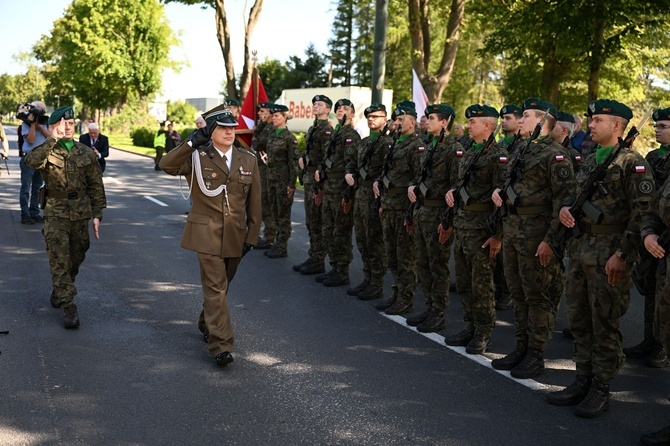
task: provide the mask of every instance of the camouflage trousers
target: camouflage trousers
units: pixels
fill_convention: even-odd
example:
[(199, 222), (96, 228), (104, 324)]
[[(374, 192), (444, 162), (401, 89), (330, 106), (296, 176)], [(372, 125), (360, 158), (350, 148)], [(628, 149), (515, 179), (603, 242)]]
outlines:
[[(660, 262), (656, 260), (654, 267), (650, 268), (644, 278), (643, 286), (645, 294), (644, 297), (644, 314), (643, 318), (644, 324), (644, 339), (659, 339), (659, 326), (660, 322), (658, 319), (656, 309), (657, 304), (656, 301), (657, 289), (661, 290), (657, 286), (657, 273), (665, 278), (665, 271), (661, 271), (659, 267), (659, 263), (665, 264), (665, 261)], [(641, 256), (650, 255), (643, 247), (645, 252), (640, 252)]]
[(342, 205), (342, 193), (324, 193), (322, 208), (322, 236), (326, 246), (326, 250), (329, 257), (329, 261), (332, 269), (343, 274), (348, 274), (350, 264), (353, 259), (352, 234), (353, 226), (353, 209), (347, 214), (344, 213)]
[(668, 273), (668, 266), (667, 257), (658, 262), (656, 281), (656, 297), (655, 308), (656, 320), (657, 338), (665, 348), (666, 352), (670, 351), (670, 283), (667, 282), (670, 277)]
[(557, 258), (553, 258), (547, 267), (542, 267), (535, 254), (543, 237), (517, 237), (506, 234), (503, 242), (504, 262), (504, 272), (511, 296), (515, 304), (515, 337), (518, 344), (543, 351), (546, 345), (551, 338), (555, 322), (556, 309), (558, 305), (555, 294), (549, 292), (550, 286), (556, 279), (559, 267)]
[(438, 230), (439, 216), (444, 208), (421, 206), (415, 213), (414, 235), (416, 268), (424, 295), (426, 307), (436, 312), (442, 312), (450, 305), (450, 298), (449, 289), (451, 277), (449, 265), (453, 236), (445, 244), (440, 244)]
[(470, 229), (454, 228), (455, 244), (455, 261), (457, 290), (462, 304), (464, 320), (469, 331), (479, 333), (485, 336), (490, 336), (495, 326), (496, 316), (493, 285), (494, 266), (495, 260), (489, 260), (489, 249), (481, 248), (489, 237), (488, 229)]
[(323, 237), (322, 218), (322, 212), (323, 204), (317, 207), (314, 201), (313, 187), (314, 183), (304, 183), (304, 196), (305, 222), (308, 233), (310, 246), (309, 245), (308, 255), (310, 259), (321, 262), (325, 259), (326, 253), (326, 249)]
[(203, 308), (198, 319), (198, 327), (202, 333), (209, 332), (208, 345), (209, 353), (214, 357), (225, 351), (232, 352), (234, 340), (234, 330), (230, 315), (227, 297), (230, 283), (233, 279), (240, 262), (241, 258), (222, 258), (218, 256), (202, 253), (198, 253), (203, 294)]
[(58, 299), (67, 307), (74, 302), (74, 297), (78, 294), (74, 283), (81, 264), (90, 245), (88, 227), (89, 219), (73, 221), (66, 219), (47, 217), (42, 231), (45, 239), (47, 253), (49, 260), (53, 288)]
[(592, 376), (604, 383), (608, 383), (615, 377), (625, 361), (622, 342), (622, 333), (619, 327), (619, 320), (627, 311), (630, 299), (630, 288), (632, 284), (630, 277), (630, 265), (627, 265), (622, 280), (615, 286), (609, 286), (604, 265), (585, 265), (580, 261), (581, 253), (577, 250), (571, 252), (566, 289), (566, 298), (571, 331), (575, 338), (573, 358), (576, 365), (576, 374)]
[(402, 303), (414, 303), (416, 288), (416, 272), (414, 238), (413, 234), (408, 234), (404, 226), (405, 210), (384, 209), (382, 216), (382, 224), (386, 251), (388, 260), (388, 264), (392, 274), (395, 287), (394, 290), (394, 296), (397, 290), (397, 300)]
[(509, 295), (509, 288), (506, 281), (504, 273), (504, 256), (502, 250), (498, 254), (494, 260), (494, 266), (493, 277), (494, 287), (496, 294), (505, 295)]
[(261, 193), (262, 215), (262, 219), (264, 227), (263, 238), (272, 242), (274, 242), (276, 236), (277, 230), (274, 219), (272, 217), (271, 203), (270, 200), (267, 166), (261, 161), (259, 163), (259, 170), (261, 182)]
[(276, 238), (273, 244), (282, 248), (287, 248), (287, 244), (291, 234), (291, 208), (293, 201), (293, 196), (287, 197), (287, 181), (276, 181), (270, 180), (268, 183), (268, 192), (270, 201), (271, 217), (277, 230)]
[(376, 209), (374, 195), (371, 187), (367, 186), (360, 186), (356, 193), (354, 204), (354, 222), (356, 243), (362, 259), (364, 276), (365, 280), (374, 286), (383, 286), (383, 282), (388, 265), (384, 242), (382, 225), (377, 208)]

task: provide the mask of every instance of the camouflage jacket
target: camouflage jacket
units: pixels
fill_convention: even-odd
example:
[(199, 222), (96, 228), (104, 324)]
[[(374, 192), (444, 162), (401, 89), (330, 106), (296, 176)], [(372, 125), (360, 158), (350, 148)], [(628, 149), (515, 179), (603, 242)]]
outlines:
[[(454, 186), (458, 175), (459, 163), (464, 150), (462, 146), (451, 136), (446, 136), (444, 140), (437, 145), (433, 154), (431, 166), (427, 165), (429, 155), (437, 139), (434, 135), (429, 145), (425, 146), (424, 150), (421, 155), (419, 167), (414, 178), (409, 184), (416, 186), (415, 193), (419, 200), (416, 210), (417, 218), (421, 219), (426, 218), (434, 219), (438, 208), (447, 208), (445, 197), (446, 192)], [(427, 168), (425, 181), (421, 182), (421, 178), (424, 173)]]
[(382, 209), (405, 210), (409, 207), (410, 203), (407, 194), (407, 189), (412, 181), (419, 172), (421, 155), (426, 151), (426, 145), (412, 133), (407, 135), (402, 135), (396, 142), (391, 152), (386, 155), (390, 157), (388, 171), (385, 176), (383, 170), (379, 182), (379, 187), (382, 192), (382, 200), (381, 198)]
[(339, 134), (336, 129), (337, 138), (334, 142), (334, 147), (330, 154), (324, 153), (325, 176), (324, 191), (327, 193), (341, 193), (346, 186), (344, 177), (345, 173), (345, 166), (350, 163), (356, 156), (361, 139), (359, 133), (350, 125), (348, 124), (340, 129)]
[(47, 193), (46, 206), (44, 210), (44, 216), (75, 220), (95, 218), (102, 219), (102, 211), (106, 206), (106, 198), (101, 169), (96, 156), (92, 149), (74, 140), (74, 145), (69, 152), (60, 146), (55, 139), (50, 137), (42, 144), (26, 154), (24, 160), (29, 167), (40, 171), (44, 180)]
[(656, 192), (642, 216), (641, 220), (640, 229), (642, 242), (647, 235), (652, 234), (660, 235), (670, 227), (670, 182), (665, 182)]
[(268, 167), (268, 180), (272, 182), (279, 183), (281, 187), (295, 187), (295, 182), (297, 175), (297, 140), (287, 127), (278, 133), (276, 128), (271, 132), (267, 143)]
[[(594, 207), (602, 212), (603, 217), (599, 225), (613, 227), (619, 226), (622, 230), (613, 234), (596, 233), (586, 234), (570, 243), (582, 253), (581, 257), (583, 264), (604, 265), (617, 250), (626, 255), (627, 262), (631, 263), (637, 259), (638, 251), (641, 242), (640, 233), (640, 224), (642, 216), (655, 192), (654, 179), (649, 165), (636, 151), (622, 149), (608, 169), (602, 184), (607, 194), (603, 195), (599, 189), (595, 190), (589, 201)], [(596, 155), (592, 154), (584, 162), (583, 166), (575, 176), (580, 189), (584, 187), (589, 173), (596, 167)], [(579, 222), (586, 233), (585, 226), (599, 224), (585, 215)], [(575, 190), (571, 194), (574, 199), (579, 191)]]
[[(570, 204), (574, 199), (574, 193), (576, 186), (573, 167), (562, 145), (554, 141), (550, 136), (539, 138), (536, 142), (532, 142), (525, 153), (525, 162), (521, 169), (522, 179), (518, 179), (510, 185), (519, 198), (516, 209), (510, 198), (511, 192), (507, 191), (507, 202), (509, 213), (504, 220), (503, 226), (505, 237), (512, 236), (522, 236), (536, 238), (551, 244), (560, 224), (558, 217), (561, 208)], [(518, 149), (512, 159), (519, 155), (521, 149)]]
[(266, 152), (268, 139), (274, 129), (273, 124), (269, 121), (259, 123), (255, 128), (253, 132), (252, 141), (252, 146), (253, 152), (257, 155), (259, 167), (265, 165), (261, 158), (262, 154)]
[(314, 173), (321, 164), (328, 145), (334, 133), (332, 126), (328, 120), (318, 120), (316, 126), (311, 126), (307, 133), (307, 148), (303, 156), (303, 161), (306, 167), (304, 171), (303, 180), (303, 184), (315, 184)]
[[(345, 167), (345, 171), (358, 176), (361, 181), (367, 181), (372, 182), (381, 175), (385, 154), (392, 148), (393, 140), (389, 135), (381, 136), (381, 141), (379, 134), (364, 138), (358, 145), (356, 153), (349, 161)], [(364, 158), (368, 154), (367, 160)]]
[[(458, 210), (454, 217), (454, 227), (465, 229), (487, 229), (487, 222), (494, 208), (491, 198), (494, 189), (503, 187), (508, 159), (508, 154), (501, 144), (494, 143), (487, 154), (482, 154), (466, 179), (465, 170), (477, 152), (470, 150), (463, 155), (458, 174), (458, 182), (464, 181), (464, 189), (458, 197), (454, 197), (458, 201)], [(463, 197), (469, 197), (470, 205), (465, 206)]]
[(668, 162), (670, 157), (670, 150), (668, 150), (662, 156), (660, 148), (649, 151), (645, 158), (651, 167), (654, 177), (657, 189), (660, 189), (670, 174), (670, 162)]

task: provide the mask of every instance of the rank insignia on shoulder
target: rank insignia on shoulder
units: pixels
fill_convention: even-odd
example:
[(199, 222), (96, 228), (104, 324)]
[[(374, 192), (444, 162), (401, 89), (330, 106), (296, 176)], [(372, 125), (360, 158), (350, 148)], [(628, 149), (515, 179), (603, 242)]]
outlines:
[(636, 165), (635, 168), (635, 172), (638, 173), (645, 173), (646, 171), (646, 167), (643, 165)]
[(556, 161), (564, 161), (565, 159), (564, 155), (556, 155), (555, 158)]
[(499, 162), (503, 164), (507, 163), (507, 157), (503, 156), (502, 156), (500, 157), (499, 158)]
[(418, 146), (418, 150), (419, 152), (423, 152), (425, 151), (425, 147), (424, 146), (420, 146), (419, 148)]
[(462, 157), (463, 155), (463, 151), (459, 150), (456, 151), (456, 156), (458, 157)]

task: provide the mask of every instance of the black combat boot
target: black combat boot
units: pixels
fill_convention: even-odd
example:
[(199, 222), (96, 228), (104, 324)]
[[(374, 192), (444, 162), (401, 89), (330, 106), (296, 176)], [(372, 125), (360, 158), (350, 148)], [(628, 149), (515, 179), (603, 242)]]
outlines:
[(494, 369), (499, 370), (511, 370), (521, 363), (526, 354), (527, 347), (517, 342), (514, 352), (513, 351), (504, 357), (492, 360), (491, 364)]
[(413, 307), (412, 303), (404, 303), (397, 300), (390, 306), (384, 310), (385, 314), (390, 315), (400, 315), (408, 313), (412, 311)]
[(359, 292), (357, 296), (359, 300), (367, 301), (368, 300), (373, 300), (382, 297), (383, 293), (383, 287), (373, 285), (369, 285), (365, 290)]
[(347, 289), (347, 295), (354, 296), (358, 296), (359, 293), (363, 291), (369, 286), (369, 281), (365, 280), (358, 285), (354, 287)]
[(576, 407), (575, 414), (580, 417), (589, 418), (596, 418), (609, 409), (609, 385), (601, 382), (594, 378), (591, 385), (589, 392), (584, 400)]
[(264, 250), (268, 249), (272, 247), (272, 242), (267, 239), (262, 238), (259, 242), (258, 242), (254, 248), (255, 249)]
[(270, 258), (280, 258), (287, 257), (287, 249), (279, 246), (275, 245), (267, 252), (267, 257)]
[(501, 293), (500, 297), (495, 300), (495, 309), (498, 310), (502, 311), (507, 310), (513, 307), (513, 301), (510, 295), (509, 294)]
[(474, 336), (474, 332), (466, 328), (458, 333), (454, 335), (445, 338), (445, 344), (449, 346), (463, 346), (463, 347), (467, 346)]
[(442, 311), (436, 311), (432, 310), (426, 319), (417, 325), (416, 327), (418, 331), (423, 333), (436, 332), (444, 328), (445, 319)]
[(329, 272), (319, 274), (316, 276), (315, 281), (319, 283), (322, 283), (328, 278), (332, 275), (336, 274), (336, 271), (334, 270), (327, 271)]
[(431, 312), (429, 308), (423, 312), (417, 315), (411, 316), (406, 318), (406, 321), (407, 325), (415, 327), (421, 323), (429, 317)]
[(302, 268), (313, 263), (313, 260), (310, 258), (298, 264), (292, 266), (292, 269), (297, 272), (300, 272)]
[(337, 287), (349, 284), (349, 278), (348, 274), (336, 271), (333, 275), (323, 280), (323, 285), (329, 287)]
[(52, 292), (50, 296), (50, 303), (53, 308), (59, 308), (62, 306), (62, 302), (58, 298), (56, 295), (55, 290), (52, 290)]
[(510, 371), (511, 376), (520, 379), (528, 379), (534, 377), (543, 373), (545, 369), (543, 358), (543, 351), (538, 349), (528, 348), (525, 356), (521, 362)]
[(643, 435), (640, 440), (642, 445), (649, 446), (666, 446), (670, 445), (670, 426), (667, 426), (659, 431)]
[(304, 275), (308, 275), (321, 274), (325, 272), (325, 268), (323, 260), (319, 261), (314, 261), (310, 264), (304, 266), (300, 269), (300, 273)]
[(80, 321), (78, 315), (77, 308), (75, 304), (71, 304), (68, 306), (64, 307), (64, 327), (69, 329), (70, 328), (76, 328), (80, 325)]
[(393, 296), (388, 299), (386, 299), (376, 304), (375, 307), (378, 310), (383, 311), (390, 307), (395, 303), (397, 299), (397, 295), (394, 294)]
[(553, 405), (564, 406), (569, 406), (579, 404), (588, 395), (592, 382), (592, 377), (584, 375), (577, 375), (574, 382), (562, 390), (549, 393), (547, 397), (548, 402)]
[(476, 332), (474, 336), (471, 341), (467, 344), (466, 349), (466, 353), (474, 355), (475, 354), (482, 354), (489, 348), (490, 344), (490, 336), (487, 336), (481, 333)]
[(661, 368), (665, 367), (668, 363), (667, 355), (663, 346), (658, 342), (656, 342), (654, 348), (647, 358), (645, 362), (648, 367)]
[(654, 349), (655, 344), (655, 340), (649, 337), (645, 337), (639, 344), (632, 347), (623, 349), (623, 353), (629, 358), (643, 358), (651, 354)]

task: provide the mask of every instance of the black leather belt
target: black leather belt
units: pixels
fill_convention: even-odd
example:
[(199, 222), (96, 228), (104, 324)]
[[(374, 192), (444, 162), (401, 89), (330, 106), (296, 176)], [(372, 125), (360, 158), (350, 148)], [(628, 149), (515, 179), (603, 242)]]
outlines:
[(435, 199), (424, 199), (423, 202), (423, 206), (428, 207), (436, 207), (443, 208), (448, 206), (445, 200)]
[(471, 212), (493, 212), (494, 208), (494, 207), (493, 203), (474, 203), (470, 205), (465, 205), (463, 206), (463, 210)]
[(68, 199), (73, 200), (78, 198), (79, 196), (78, 191), (58, 191), (48, 190), (47, 188), (47, 197), (61, 199)]
[(582, 232), (586, 233), (597, 234), (623, 234), (627, 226), (622, 224), (616, 225), (600, 225), (584, 223), (580, 223), (580, 227)]
[(539, 214), (545, 212), (549, 212), (553, 209), (549, 205), (531, 206), (520, 207), (509, 205), (508, 208), (509, 213), (517, 215), (526, 215)]

